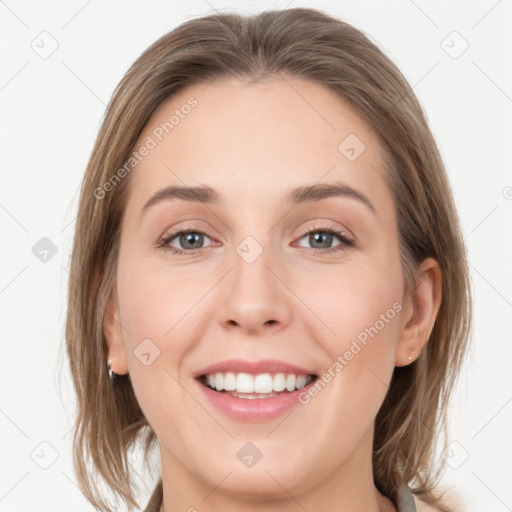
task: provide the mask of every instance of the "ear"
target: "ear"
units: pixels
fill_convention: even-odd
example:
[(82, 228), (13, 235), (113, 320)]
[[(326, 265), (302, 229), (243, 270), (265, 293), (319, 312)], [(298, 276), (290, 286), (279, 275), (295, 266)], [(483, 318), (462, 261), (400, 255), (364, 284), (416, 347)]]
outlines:
[(395, 366), (404, 366), (410, 364), (417, 358), (430, 337), (440, 306), (442, 298), (442, 277), (440, 267), (437, 261), (432, 258), (427, 258), (421, 263), (419, 271), (419, 279), (413, 289), (405, 296), (402, 320), (402, 327), (396, 350)]
[(112, 370), (119, 375), (128, 374), (128, 363), (126, 355), (123, 335), (123, 331), (120, 320), (118, 299), (114, 290), (106, 305), (103, 320), (103, 331), (106, 341), (108, 349), (108, 357), (110, 361)]

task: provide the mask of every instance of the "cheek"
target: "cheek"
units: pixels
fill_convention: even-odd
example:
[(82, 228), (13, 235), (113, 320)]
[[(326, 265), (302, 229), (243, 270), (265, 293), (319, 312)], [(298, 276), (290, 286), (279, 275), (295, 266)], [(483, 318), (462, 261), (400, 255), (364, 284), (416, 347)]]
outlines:
[[(142, 264), (120, 265), (119, 280), (119, 293), (122, 324), (125, 328), (123, 332), (130, 376), (136, 396), (147, 417), (152, 419), (155, 411), (161, 408), (160, 402), (171, 393), (175, 392), (173, 377), (178, 379), (182, 362), (192, 348), (190, 340), (195, 338), (193, 333), (186, 331), (194, 322), (194, 305), (198, 300), (198, 286), (187, 286), (179, 276), (172, 277), (172, 273), (156, 268), (143, 268)], [(162, 394), (155, 393), (156, 388), (162, 390)]]
[[(314, 292), (310, 297), (318, 314), (326, 328), (321, 330), (321, 336), (318, 341), (331, 363), (331, 372), (337, 376), (332, 380), (333, 388), (351, 402), (354, 397), (370, 399), (370, 395), (376, 391), (376, 399), (384, 398), (374, 386), (386, 388), (394, 367), (396, 346), (400, 330), (400, 312), (402, 308), (402, 279), (400, 266), (396, 264), (383, 269), (373, 266), (347, 268), (334, 278), (330, 279), (328, 293)], [(332, 367), (336, 360), (340, 365)]]
[(121, 309), (130, 332), (130, 345), (134, 348), (145, 338), (151, 339), (162, 350), (172, 339), (173, 352), (179, 354), (185, 345), (186, 336), (176, 334), (190, 323), (190, 316), (198, 300), (198, 292), (205, 289), (205, 284), (201, 285), (198, 281), (183, 279), (178, 272), (163, 268), (143, 268), (143, 263), (130, 266), (124, 273), (124, 289), (119, 290), (120, 296), (124, 298)]
[(134, 264), (120, 269), (119, 293), (122, 322), (126, 328), (124, 332), (125, 350), (128, 360), (130, 379), (138, 402), (145, 416), (160, 437), (165, 438), (168, 430), (179, 432), (181, 424), (190, 424), (192, 419), (186, 417), (190, 413), (184, 405), (189, 403), (189, 398), (183, 388), (178, 382), (181, 378), (180, 372), (184, 361), (194, 345), (189, 341), (197, 336), (189, 330), (194, 321), (194, 305), (198, 300), (198, 286), (188, 286), (177, 276), (163, 269), (149, 268), (143, 269), (141, 264)]
[(396, 315), (396, 308), (392, 306), (402, 300), (402, 279), (400, 265), (396, 263), (391, 265), (370, 264), (366, 265), (351, 265), (340, 269), (326, 278), (326, 287), (317, 286), (309, 288), (309, 296), (319, 316), (330, 329), (329, 334), (324, 338), (329, 342), (329, 346), (338, 346), (342, 348), (349, 342), (357, 337), (364, 338), (364, 333), (374, 325), (381, 334), (391, 330), (387, 328)]

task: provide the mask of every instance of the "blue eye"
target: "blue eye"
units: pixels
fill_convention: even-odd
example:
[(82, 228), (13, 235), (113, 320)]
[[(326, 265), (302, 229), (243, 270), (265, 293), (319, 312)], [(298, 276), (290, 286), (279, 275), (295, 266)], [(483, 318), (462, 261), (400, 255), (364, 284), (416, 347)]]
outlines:
[(302, 236), (300, 240), (307, 237), (309, 244), (324, 244), (331, 245), (333, 239), (338, 238), (341, 242), (341, 244), (333, 247), (311, 247), (315, 252), (319, 251), (323, 253), (328, 253), (336, 251), (343, 250), (344, 248), (352, 246), (354, 243), (346, 234), (332, 227), (326, 227), (324, 228), (311, 230)]
[[(183, 255), (188, 255), (197, 253), (201, 247), (204, 240), (205, 234), (197, 230), (188, 229), (186, 230), (177, 231), (166, 236), (159, 244), (159, 246), (170, 251), (174, 254)], [(181, 245), (184, 246), (184, 250), (171, 246), (170, 243), (176, 238)], [(190, 243), (193, 247), (187, 247)]]
[[(206, 234), (198, 230), (190, 229), (183, 229), (168, 234), (158, 242), (158, 247), (169, 251), (173, 254), (179, 255), (190, 256), (198, 253), (202, 249), (205, 238), (210, 238)], [(307, 238), (310, 244), (326, 244), (330, 246), (335, 238), (341, 241), (341, 244), (331, 247), (314, 247), (308, 248), (316, 254), (328, 254), (334, 252), (343, 250), (356, 244), (347, 234), (335, 228), (328, 226), (319, 228), (314, 228), (304, 232), (299, 240)], [(176, 239), (182, 248), (176, 247), (170, 244)]]

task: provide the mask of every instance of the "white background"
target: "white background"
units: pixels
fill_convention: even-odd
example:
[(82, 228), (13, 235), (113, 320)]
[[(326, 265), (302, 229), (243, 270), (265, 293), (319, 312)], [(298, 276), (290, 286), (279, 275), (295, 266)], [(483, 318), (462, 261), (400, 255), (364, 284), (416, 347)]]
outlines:
[[(450, 415), (452, 449), (443, 483), (454, 487), (464, 498), (467, 512), (512, 510), (512, 369), (512, 276), (510, 258), (512, 251), (512, 159), (510, 151), (512, 128), (512, 0), (450, 1), (283, 1), (239, 2), (195, 0), (184, 3), (173, 1), (142, 1), (120, 2), (91, 0), (48, 2), (0, 0), (0, 128), (1, 154), (0, 221), (2, 237), (0, 271), (1, 344), (0, 371), (0, 511), (93, 511), (79, 491), (71, 465), (70, 429), (73, 421), (74, 397), (65, 361), (58, 361), (62, 351), (69, 261), (80, 182), (109, 97), (131, 63), (156, 39), (188, 18), (233, 8), (246, 13), (268, 8), (315, 7), (348, 21), (371, 37), (392, 58), (410, 82), (425, 109), (445, 160), (469, 247), (475, 302), (474, 334), (471, 352), (456, 391)], [(44, 264), (31, 251), (42, 237), (48, 237), (57, 247), (56, 255)], [(46, 30), (59, 46), (49, 58), (42, 59), (33, 49), (44, 36), (46, 49), (52, 44)], [(463, 49), (463, 41), (454, 30), (470, 45), (458, 58), (451, 58)]]

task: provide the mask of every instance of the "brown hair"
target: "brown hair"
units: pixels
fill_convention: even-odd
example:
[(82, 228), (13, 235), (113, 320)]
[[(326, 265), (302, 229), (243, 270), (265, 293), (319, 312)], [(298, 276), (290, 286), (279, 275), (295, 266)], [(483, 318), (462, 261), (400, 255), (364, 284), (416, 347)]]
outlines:
[[(471, 327), (471, 293), (466, 251), (445, 168), (421, 106), (403, 75), (384, 53), (360, 31), (346, 23), (315, 9), (298, 8), (265, 12), (247, 17), (233, 13), (213, 14), (185, 22), (156, 41), (134, 62), (115, 90), (93, 148), (82, 184), (70, 270), (66, 327), (66, 344), (78, 405), (74, 436), (74, 465), (80, 487), (89, 501), (102, 512), (110, 508), (95, 477), (100, 476), (117, 498), (121, 497), (131, 510), (135, 505), (128, 452), (136, 441), (144, 440), (144, 460), (157, 439), (136, 400), (129, 374), (111, 382), (106, 371), (107, 348), (102, 329), (105, 306), (116, 285), (115, 281), (121, 224), (130, 178), (129, 174), (99, 200), (96, 193), (128, 159), (136, 141), (152, 113), (167, 97), (192, 84), (231, 74), (248, 81), (267, 76), (285, 74), (322, 84), (350, 103), (376, 132), (386, 154), (386, 178), (395, 198), (403, 273), (408, 292), (414, 289), (419, 262), (433, 256), (440, 264), (443, 280), (442, 301), (429, 341), (415, 362), (394, 369), (390, 387), (376, 419), (373, 452), (374, 479), (381, 492), (397, 503), (397, 486), (412, 481), (414, 494), (447, 512), (435, 492), (443, 464), (433, 459), (434, 449), (442, 428), (446, 447), (446, 409), (466, 351)], [(93, 472), (86, 466), (92, 458)]]

